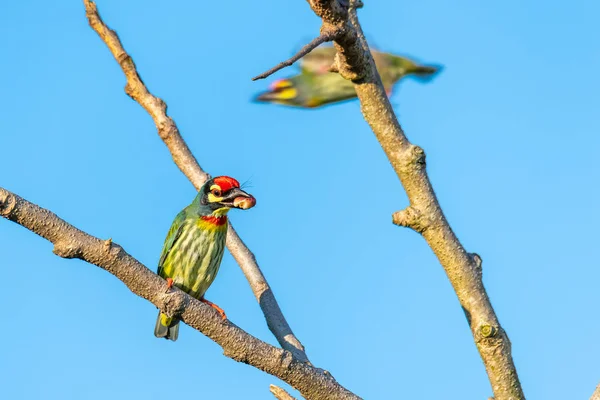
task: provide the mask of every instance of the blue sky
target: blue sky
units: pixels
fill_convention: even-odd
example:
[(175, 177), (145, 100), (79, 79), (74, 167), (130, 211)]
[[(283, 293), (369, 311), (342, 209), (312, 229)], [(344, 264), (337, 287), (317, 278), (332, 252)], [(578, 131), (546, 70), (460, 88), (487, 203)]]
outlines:
[[(330, 370), (339, 382), (367, 399), (483, 399), (492, 393), (463, 314), (441, 266), (419, 235), (391, 224), (391, 213), (408, 205), (406, 195), (354, 101), (310, 111), (251, 103), (250, 99), (268, 83), (249, 80), (291, 54), (318, 33), (319, 22), (304, 1), (240, 2), (226, 7), (219, 2), (97, 1), (104, 20), (118, 32), (151, 91), (165, 100), (184, 137), (204, 168), (213, 174), (227, 174), (252, 183), (248, 189), (259, 201), (254, 210), (230, 213), (238, 232), (256, 255), (290, 323), (315, 365)], [(421, 61), (444, 64), (444, 71), (427, 85), (409, 79), (397, 86), (392, 101), (409, 138), (427, 151), (429, 174), (448, 219), (468, 251), (482, 255), (484, 281), (498, 315), (513, 344), (513, 354), (526, 395), (531, 399), (588, 399), (600, 379), (598, 262), (600, 105), (598, 2), (590, 0), (486, 3), (472, 0), (411, 2), (384, 0), (370, 3), (359, 13), (365, 32), (377, 49), (410, 55)], [(193, 187), (174, 165), (149, 116), (123, 93), (124, 77), (107, 49), (87, 24), (82, 2), (20, 1), (0, 5), (0, 42), (5, 60), (0, 64), (1, 186), (51, 210), (79, 228), (101, 238), (111, 238), (153, 269), (172, 218), (195, 197)], [(5, 273), (0, 298), (4, 311), (4, 329), (0, 329), (0, 378), (7, 399), (121, 399), (134, 398), (269, 399), (268, 384), (277, 380), (255, 369), (223, 357), (217, 344), (185, 326), (176, 344), (154, 338), (155, 307), (132, 294), (120, 281), (94, 266), (53, 256), (50, 243), (6, 220), (0, 221), (0, 263)], [(232, 321), (259, 338), (275, 344), (241, 270), (227, 253), (218, 278), (206, 296), (224, 308)], [(275, 76), (294, 74), (295, 66)]]

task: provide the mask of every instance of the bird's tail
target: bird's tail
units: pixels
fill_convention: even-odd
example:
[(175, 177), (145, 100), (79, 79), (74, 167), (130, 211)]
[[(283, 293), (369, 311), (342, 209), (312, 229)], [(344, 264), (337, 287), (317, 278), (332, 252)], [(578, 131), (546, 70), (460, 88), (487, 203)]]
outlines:
[(420, 80), (426, 81), (431, 79), (435, 75), (443, 68), (439, 65), (421, 65), (413, 64), (415, 65), (408, 69), (407, 74), (411, 74)]
[(169, 340), (176, 341), (178, 337), (179, 329), (179, 320), (171, 318), (159, 311), (155, 327), (154, 333), (156, 337), (160, 338), (164, 338)]

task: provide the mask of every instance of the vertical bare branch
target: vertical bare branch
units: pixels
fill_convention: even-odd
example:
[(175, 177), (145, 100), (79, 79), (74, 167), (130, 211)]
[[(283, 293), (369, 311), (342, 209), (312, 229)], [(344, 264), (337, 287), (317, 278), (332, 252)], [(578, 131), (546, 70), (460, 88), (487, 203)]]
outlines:
[(496, 400), (509, 400), (525, 399), (511, 354), (511, 344), (495, 313), (483, 284), (481, 270), (481, 257), (466, 251), (452, 230), (443, 213), (426, 171), (425, 154), (421, 148), (412, 144), (404, 134), (386, 94), (360, 26), (356, 13), (356, 0), (350, 0), (350, 4), (344, 0), (307, 0), (315, 14), (322, 19), (321, 31), (338, 32), (333, 42), (337, 50), (334, 68), (344, 77), (354, 83), (364, 117), (376, 136), (407, 193), (410, 203), (409, 207), (393, 215), (393, 222), (401, 226), (409, 227), (422, 234), (442, 265), (466, 314), (475, 342), (486, 368)]
[[(481, 259), (468, 253), (455, 235), (443, 213), (426, 171), (425, 154), (421, 148), (410, 143), (398, 121), (382, 85), (356, 15), (356, 10), (350, 9), (352, 29), (348, 29), (345, 37), (336, 41), (338, 69), (342, 75), (354, 81), (357, 94), (360, 100), (362, 113), (376, 136), (404, 187), (410, 200), (410, 206), (406, 211), (412, 210), (414, 217), (410, 226), (422, 234), (444, 268), (466, 314), (476, 344), (486, 368), (496, 400), (525, 399), (511, 354), (511, 344), (506, 333), (502, 328), (492, 306), (482, 281)], [(337, 23), (333, 18), (323, 23)]]
[[(152, 95), (143, 82), (130, 55), (126, 52), (116, 32), (112, 30), (104, 23), (99, 14), (95, 2), (88, 0), (84, 0), (87, 18), (92, 29), (97, 33), (107, 46), (125, 74), (127, 81), (125, 88), (126, 93), (143, 107), (150, 115), (154, 121), (159, 135), (169, 149), (175, 163), (197, 189), (210, 177), (200, 166), (185, 142), (172, 118), (167, 115), (167, 105), (163, 100)], [(252, 253), (237, 234), (230, 224), (227, 236), (227, 247), (241, 268), (248, 281), (265, 317), (269, 328), (283, 348), (291, 352), (297, 359), (308, 362), (304, 348), (300, 341), (295, 337), (280, 308), (270, 287)]]

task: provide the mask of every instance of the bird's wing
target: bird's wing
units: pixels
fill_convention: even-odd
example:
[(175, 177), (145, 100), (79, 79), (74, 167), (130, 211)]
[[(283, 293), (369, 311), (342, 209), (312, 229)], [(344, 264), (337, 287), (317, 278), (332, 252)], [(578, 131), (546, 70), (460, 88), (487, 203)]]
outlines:
[(185, 210), (179, 213), (175, 218), (169, 230), (163, 246), (162, 252), (159, 260), (157, 274), (164, 278), (163, 273), (163, 265), (170, 251), (173, 247), (177, 240), (181, 235), (183, 228), (186, 214)]
[(319, 75), (329, 73), (329, 69), (332, 65), (334, 61), (336, 52), (335, 48), (330, 46), (324, 46), (322, 47), (318, 47), (314, 49), (300, 60), (300, 67), (303, 73), (309, 73)]

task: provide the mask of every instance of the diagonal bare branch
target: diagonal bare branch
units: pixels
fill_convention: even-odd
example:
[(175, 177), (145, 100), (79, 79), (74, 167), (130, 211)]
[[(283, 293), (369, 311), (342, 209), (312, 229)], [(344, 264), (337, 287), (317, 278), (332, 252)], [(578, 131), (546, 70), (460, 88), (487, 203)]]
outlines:
[(483, 284), (481, 276), (481, 258), (467, 252), (454, 233), (444, 215), (427, 174), (424, 151), (410, 142), (401, 127), (386, 94), (360, 26), (356, 13), (357, 0), (307, 0), (312, 9), (322, 20), (321, 31), (334, 31), (339, 32), (334, 41), (337, 52), (334, 68), (345, 78), (354, 82), (363, 115), (376, 136), (407, 193), (410, 203), (407, 209), (394, 214), (393, 221), (399, 225), (409, 227), (422, 234), (442, 265), (466, 314), (475, 342), (485, 366), (496, 400), (512, 400), (525, 399), (511, 354), (511, 344), (495, 313)]
[(267, 77), (284, 68), (290, 66), (297, 61), (309, 53), (314, 49), (320, 45), (326, 42), (332, 41), (336, 36), (340, 32), (336, 31), (325, 31), (306, 45), (298, 52), (292, 57), (280, 63), (274, 67), (267, 71), (251, 79), (254, 81), (267, 78)]
[(228, 320), (223, 321), (216, 311), (178, 289), (165, 293), (166, 282), (130, 255), (120, 246), (110, 240), (101, 240), (86, 233), (69, 224), (50, 211), (42, 208), (0, 187), (0, 215), (30, 230), (54, 244), (53, 252), (60, 257), (80, 259), (104, 269), (119, 279), (135, 294), (149, 301), (169, 315), (179, 317), (188, 325), (207, 336), (223, 348), (224, 355), (238, 361), (255, 367), (281, 379), (300, 391), (306, 399), (356, 400), (360, 398), (338, 384), (331, 375), (294, 357), (291, 352), (270, 345), (249, 334)]
[[(200, 166), (185, 142), (172, 118), (167, 115), (167, 105), (163, 100), (151, 94), (143, 82), (130, 55), (126, 52), (116, 32), (112, 30), (103, 22), (93, 1), (84, 0), (87, 18), (91, 27), (97, 33), (107, 46), (125, 74), (127, 81), (125, 88), (126, 93), (143, 107), (150, 115), (154, 121), (159, 135), (169, 149), (175, 163), (198, 190), (210, 176)], [(283, 349), (290, 351), (299, 360), (309, 362), (304, 347), (294, 334), (282, 313), (276, 299), (253, 254), (243, 242), (230, 223), (227, 238), (227, 247), (245, 275), (260, 306), (269, 328), (279, 342)]]
[(590, 399), (591, 400), (600, 400), (600, 383), (596, 388)]
[(287, 392), (287, 391), (280, 387), (272, 384), (270, 386), (270, 392), (274, 395), (276, 399), (281, 400), (297, 400), (292, 396)]

